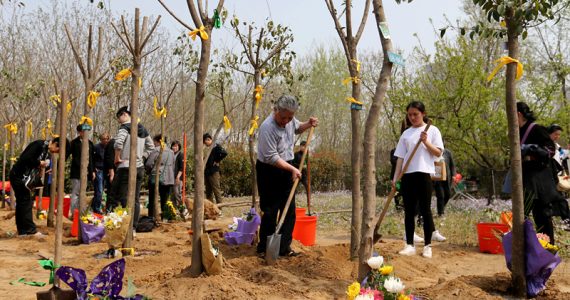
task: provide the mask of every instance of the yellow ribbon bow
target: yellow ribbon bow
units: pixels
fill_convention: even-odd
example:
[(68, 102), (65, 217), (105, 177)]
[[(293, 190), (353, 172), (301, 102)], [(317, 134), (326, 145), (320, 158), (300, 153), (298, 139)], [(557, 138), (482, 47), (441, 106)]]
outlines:
[(82, 117), (79, 124), (87, 124), (92, 127), (93, 126), (93, 122), (92, 119), (86, 116), (82, 116)]
[(166, 145), (163, 138), (160, 139), (161, 149), (165, 149)]
[(492, 80), (501, 68), (507, 64), (514, 63), (518, 64), (517, 65), (516, 81), (520, 79), (523, 73), (523, 65), (519, 60), (515, 59), (512, 58), (508, 56), (505, 56), (495, 61), (499, 64), (494, 68), (494, 69), (489, 75), (487, 78), (488, 82)]
[(265, 70), (267, 69), (262, 69), (261, 73), (261, 77), (263, 78), (267, 76), (268, 76), (269, 72), (267, 71)]
[(261, 85), (257, 85), (255, 89), (254, 88), (255, 93), (256, 105), (256, 110), (258, 106), (260, 101), (262, 100), (263, 87)]
[(88, 94), (87, 98), (87, 102), (88, 106), (92, 109), (96, 104), (97, 100), (100, 95), (101, 94), (95, 91), (90, 91)]
[(132, 70), (129, 68), (127, 68), (120, 71), (120, 72), (116, 74), (115, 79), (115, 80), (120, 81), (121, 81), (131, 76), (132, 74)]
[(31, 138), (33, 134), (33, 125), (31, 121), (28, 121), (27, 123), (27, 127), (26, 134), (28, 138)]
[(349, 77), (345, 78), (342, 82), (343, 85), (346, 85), (350, 83), (351, 82), (355, 82), (353, 83), (358, 84), (360, 83), (360, 79), (359, 78), (355, 76), (356, 77)]
[(66, 108), (67, 113), (69, 113), (72, 109), (72, 102), (68, 102)]
[(54, 137), (54, 135), (52, 129), (52, 123), (50, 119), (47, 119), (46, 124), (47, 122), (46, 127), (42, 128), (42, 139), (46, 140), (47, 138), (47, 134), (48, 134), (53, 137)]
[(200, 28), (192, 30), (193, 31), (189, 32), (189, 36), (195, 41), (197, 34), (199, 33), (202, 40), (208, 40), (209, 37), (206, 31), (204, 26), (200, 26)]
[(353, 97), (348, 97), (345, 99), (349, 102), (360, 105), (362, 105), (364, 104), (360, 101), (359, 101)]
[(232, 125), (228, 117), (226, 116), (228, 115), (224, 115), (223, 119), (224, 125), (224, 131), (227, 133), (232, 127)]
[(350, 60), (356, 64), (356, 71), (359, 72), (360, 72), (361, 66), (361, 62), (355, 59), (352, 59)]
[(167, 114), (167, 110), (164, 106), (160, 109), (158, 109), (158, 101), (157, 97), (154, 97), (154, 101), (153, 105), (154, 109), (154, 114), (156, 118), (162, 118), (160, 117), (166, 118)]
[(139, 76), (138, 81), (139, 88), (142, 88), (142, 77), (140, 77)]
[(255, 118), (251, 120), (250, 121), (250, 127), (248, 133), (251, 137), (253, 135), (255, 131), (258, 127), (258, 123), (257, 121), (259, 120), (259, 116), (255, 116)]
[(55, 107), (57, 107), (59, 102), (60, 104), (61, 102), (61, 100), (60, 95), (55, 94), (55, 95), (50, 96), (50, 98), (49, 98), (52, 102)]
[(17, 124), (15, 123), (9, 123), (5, 125), (4, 128), (6, 128), (8, 133), (10, 133), (17, 134), (18, 130)]

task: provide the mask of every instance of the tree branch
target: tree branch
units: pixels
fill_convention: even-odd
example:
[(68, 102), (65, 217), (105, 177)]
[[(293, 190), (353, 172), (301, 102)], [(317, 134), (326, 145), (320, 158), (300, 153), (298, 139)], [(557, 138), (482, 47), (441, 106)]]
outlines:
[(146, 36), (141, 44), (141, 49), (144, 48), (144, 47), (155, 30), (161, 18), (160, 14), (149, 32)]
[(357, 45), (363, 33), (367, 20), (370, 3), (370, 0), (366, 0), (365, 6), (362, 19), (356, 34), (354, 41), (355, 45)]
[(73, 39), (69, 31), (68, 25), (64, 23), (64, 29), (68, 38), (69, 42), (71, 46), (72, 52), (77, 63), (83, 76), (84, 82), (88, 77), (88, 76), (84, 67), (80, 55), (79, 55), (77, 46), (74, 44)]
[[(189, 25), (176, 16), (164, 3), (163, 0), (158, 0), (158, 1), (172, 17), (176, 20), (183, 26), (190, 30), (191, 30), (195, 29)], [(192, 0), (187, 0), (190, 1)]]

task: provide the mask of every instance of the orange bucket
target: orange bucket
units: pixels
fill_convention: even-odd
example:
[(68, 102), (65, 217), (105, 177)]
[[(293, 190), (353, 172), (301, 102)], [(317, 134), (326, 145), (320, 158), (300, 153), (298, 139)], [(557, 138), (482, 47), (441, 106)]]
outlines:
[(504, 224), (494, 223), (478, 223), (477, 226), (478, 237), (480, 252), (494, 254), (504, 253), (502, 245), (501, 234), (509, 231), (509, 226)]
[(306, 214), (306, 208), (299, 207), (295, 209), (295, 211), (296, 217), (303, 216), (307, 215)]
[(78, 209), (74, 209), (73, 216), (73, 221), (71, 231), (71, 236), (73, 237), (77, 237), (78, 233), (79, 221), (79, 216)]
[(314, 246), (316, 238), (317, 218), (316, 214), (311, 216), (305, 216), (297, 217), (294, 228), (293, 233), (293, 239), (298, 240), (305, 246)]

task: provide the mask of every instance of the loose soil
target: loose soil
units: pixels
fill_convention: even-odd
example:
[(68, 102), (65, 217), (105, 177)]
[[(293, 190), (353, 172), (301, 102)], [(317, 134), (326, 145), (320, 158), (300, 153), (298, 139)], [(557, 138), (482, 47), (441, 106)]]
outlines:
[[(150, 233), (138, 233), (135, 240), (136, 253), (135, 257), (126, 257), (125, 290), (127, 279), (132, 279), (137, 287), (137, 292), (155, 299), (345, 299), (345, 288), (356, 279), (356, 264), (349, 260), (348, 231), (317, 232), (317, 245), (308, 248), (295, 241), (292, 247), (302, 255), (289, 258), (280, 258), (274, 266), (268, 266), (255, 254), (255, 247), (246, 245), (231, 247), (224, 243), (220, 232), (212, 232), (211, 237), (225, 258), (224, 270), (220, 275), (191, 278), (188, 274), (191, 257), (191, 243), (188, 231), (190, 222), (165, 223)], [(463, 299), (509, 299), (510, 274), (505, 265), (504, 256), (479, 253), (477, 248), (457, 245), (451, 242), (433, 243), (433, 259), (426, 259), (420, 256), (404, 257), (396, 254), (403, 246), (403, 241), (394, 237), (383, 239), (374, 249), (394, 266), (396, 275), (404, 281), (406, 288), (425, 299), (449, 299), (454, 296)], [(49, 233), (47, 237), (41, 239), (12, 237), (11, 233), (15, 232), (14, 218), (4, 219), (11, 213), (6, 210), (0, 210), (0, 299), (35, 299), (37, 291), (46, 291), (49, 287), (34, 287), (21, 284), (10, 285), (11, 281), (23, 277), (27, 280), (48, 281), (49, 273), (38, 265), (37, 260), (42, 256), (53, 258), (55, 231), (45, 226), (45, 221), (36, 221), (40, 231)], [(64, 237), (62, 264), (85, 269), (89, 280), (112, 260), (100, 257), (107, 249), (107, 244), (77, 245), (74, 238)], [(570, 271), (567, 263), (563, 262), (555, 271), (548, 284), (547, 289), (537, 299), (570, 299)], [(216, 221), (220, 228), (231, 222), (231, 218), (223, 217)], [(67, 234), (72, 223), (66, 220), (64, 227)]]

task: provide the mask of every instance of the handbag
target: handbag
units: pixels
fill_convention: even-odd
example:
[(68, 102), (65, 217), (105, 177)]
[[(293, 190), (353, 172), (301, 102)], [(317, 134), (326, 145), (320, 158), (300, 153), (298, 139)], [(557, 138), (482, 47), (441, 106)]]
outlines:
[(28, 171), (28, 172), (24, 174), (23, 181), (24, 184), (28, 190), (33, 191), (33, 190), (44, 186), (43, 181), (42, 175), (41, 168), (33, 168)]
[(570, 190), (570, 178), (568, 175), (564, 174), (560, 176), (558, 176), (558, 179), (557, 190), (561, 192), (569, 192)]
[(434, 181), (447, 181), (446, 166), (445, 160), (441, 156), (439, 159), (434, 162), (435, 172), (434, 174), (431, 174), (431, 180)]

